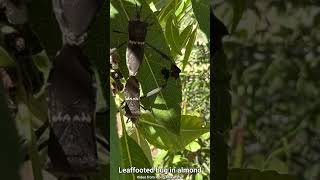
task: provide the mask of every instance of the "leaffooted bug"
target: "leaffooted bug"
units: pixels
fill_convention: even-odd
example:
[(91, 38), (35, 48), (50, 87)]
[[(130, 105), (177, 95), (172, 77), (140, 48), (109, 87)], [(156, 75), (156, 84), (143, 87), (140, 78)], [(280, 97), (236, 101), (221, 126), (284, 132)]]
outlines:
[(93, 73), (90, 69), (90, 64), (87, 58), (78, 46), (65, 45), (61, 50), (59, 54), (56, 58), (53, 64), (53, 68), (50, 73), (48, 90), (49, 100), (48, 104), (49, 108), (49, 124), (50, 134), (48, 144), (48, 152), (49, 160), (46, 165), (49, 171), (59, 176), (75, 176), (86, 175), (97, 171), (97, 153), (95, 131), (95, 124), (96, 86)]
[(102, 3), (102, 0), (52, 0), (53, 8), (56, 18), (58, 22), (63, 35), (63, 40), (64, 44), (82, 45), (85, 40), (87, 33), (87, 31)]
[[(145, 43), (148, 29), (152, 24), (142, 20), (141, 15), (142, 6), (141, 5), (139, 10), (137, 5), (136, 3), (136, 15), (131, 18), (128, 22), (128, 40), (126, 52), (126, 64), (129, 72), (129, 76), (136, 76), (142, 63), (143, 63), (144, 55), (144, 50), (145, 46), (149, 47), (157, 53), (160, 54), (163, 59), (168, 61), (173, 64), (174, 64), (170, 58), (170, 57), (166, 55), (162, 52), (147, 42), (146, 41)], [(115, 49), (117, 49), (124, 45), (127, 42), (123, 42)], [(116, 33), (127, 34), (126, 32), (114, 31), (112, 31)]]
[[(49, 138), (37, 147), (39, 151), (48, 146), (48, 158), (45, 164), (45, 168), (60, 179), (67, 178), (76, 178), (81, 179), (97, 173), (99, 169), (97, 147), (97, 143), (109, 152), (110, 148), (108, 142), (102, 137), (97, 135), (95, 128), (96, 109), (96, 84), (93, 71), (91, 70), (89, 60), (82, 52), (81, 48), (77, 46), (65, 45), (56, 57), (53, 63), (53, 67), (50, 73), (48, 81), (48, 104), (49, 112), (48, 119), (35, 133), (38, 140), (49, 126)], [(29, 156), (24, 157), (27, 160)]]
[(125, 101), (122, 103), (125, 103), (124, 107), (123, 107), (125, 111), (125, 116), (134, 123), (137, 125), (140, 114), (141, 114), (140, 107), (146, 110), (140, 103), (140, 99), (143, 98), (147, 98), (151, 96), (155, 95), (161, 91), (166, 85), (164, 85), (154, 89), (143, 96), (140, 97), (140, 92), (139, 83), (136, 77), (134, 76), (130, 76), (127, 81), (124, 89)]
[[(179, 76), (180, 70), (168, 56), (150, 44), (146, 42), (147, 31), (149, 26), (152, 24), (145, 21), (149, 18), (146, 18), (144, 22), (141, 17), (142, 5), (139, 10), (136, 3), (136, 15), (128, 21), (128, 33), (117, 31), (113, 31), (117, 33), (128, 34), (128, 40), (126, 52), (126, 63), (129, 74), (129, 78), (127, 80), (124, 88), (124, 92), (125, 100), (121, 104), (126, 103), (123, 107), (125, 111), (125, 116), (129, 119), (136, 124), (138, 121), (140, 114), (141, 114), (140, 107), (144, 108), (146, 110), (140, 103), (141, 98), (146, 98), (156, 94), (160, 92), (166, 85), (166, 84), (156, 88), (140, 98), (140, 85), (138, 80), (136, 77), (139, 71), (140, 66), (143, 62), (144, 56), (144, 51), (145, 45), (149, 47), (157, 53), (160, 54), (163, 59), (169, 61), (171, 64), (171, 70), (166, 69), (161, 72), (163, 75), (165, 80), (169, 80), (169, 76), (173, 76), (176, 80)], [(124, 45), (127, 42), (123, 42), (112, 50), (114, 51)]]
[(124, 90), (125, 98), (125, 107), (124, 105), (125, 112), (125, 116), (133, 122), (136, 123), (140, 114), (140, 92), (139, 83), (136, 77), (134, 76), (130, 76), (126, 83)]
[(141, 20), (140, 15), (142, 7), (141, 5), (139, 12), (136, 4), (136, 17), (133, 17), (128, 23), (128, 37), (129, 39), (127, 48), (126, 53), (126, 62), (129, 72), (129, 76), (136, 76), (137, 73), (141, 64), (142, 64), (144, 53), (144, 46), (147, 33), (147, 28), (149, 25), (148, 23)]

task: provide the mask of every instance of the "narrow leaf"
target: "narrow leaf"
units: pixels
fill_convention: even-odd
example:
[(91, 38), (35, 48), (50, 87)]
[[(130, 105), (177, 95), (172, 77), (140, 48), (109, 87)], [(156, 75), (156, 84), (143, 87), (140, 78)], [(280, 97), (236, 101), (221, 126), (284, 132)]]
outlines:
[(7, 101), (5, 95), (4, 88), (2, 83), (0, 83), (0, 118), (1, 116), (0, 125), (0, 137), (1, 143), (4, 145), (1, 147), (0, 160), (1, 158), (0, 163), (1, 175), (2, 179), (18, 180), (20, 179), (19, 174), (19, 167), (22, 160), (22, 157), (20, 153), (19, 155), (19, 149), (22, 147), (19, 147), (18, 143), (18, 139), (17, 130), (16, 130), (14, 121), (11, 116), (7, 105)]
[(192, 0), (192, 5), (193, 11), (197, 20), (199, 24), (200, 29), (206, 34), (207, 39), (211, 38), (210, 37), (210, 23), (208, 23), (210, 20), (210, 0)]
[(110, 127), (113, 127), (111, 128), (110, 129), (110, 148), (111, 146), (110, 153), (110, 165), (111, 163), (110, 169), (110, 173), (111, 177), (114, 177), (114, 179), (120, 179), (120, 176), (118, 172), (118, 167), (120, 167), (121, 163), (121, 158), (122, 158), (120, 146), (120, 140), (118, 136), (117, 130), (116, 119), (116, 112), (117, 108), (115, 104), (114, 99), (110, 91), (109, 95), (110, 99)]
[(232, 1), (233, 8), (233, 12), (232, 25), (231, 32), (234, 32), (240, 21), (245, 10), (246, 6), (246, 1), (244, 0), (235, 0), (237, 1)]
[(14, 66), (15, 64), (15, 62), (11, 57), (6, 51), (6, 50), (1, 47), (0, 48), (0, 67), (5, 67)]
[(187, 44), (186, 48), (185, 55), (182, 62), (183, 66), (182, 69), (183, 71), (186, 66), (188, 62), (189, 58), (191, 54), (191, 52), (193, 48), (193, 46), (195, 42), (197, 33), (195, 32), (197, 32), (197, 28), (195, 28), (192, 33)]

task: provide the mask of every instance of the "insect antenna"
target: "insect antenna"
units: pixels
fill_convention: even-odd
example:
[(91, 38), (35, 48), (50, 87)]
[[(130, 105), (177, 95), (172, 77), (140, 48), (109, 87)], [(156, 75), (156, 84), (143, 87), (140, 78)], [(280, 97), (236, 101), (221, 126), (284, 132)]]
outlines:
[[(48, 146), (49, 142), (49, 140), (46, 140), (40, 144), (37, 149), (39, 151), (40, 151), (46, 147)], [(30, 155), (28, 154), (26, 154), (24, 158), (24, 161), (26, 161), (30, 159)]]
[(147, 111), (146, 110), (148, 109), (141, 104), (140, 105), (140, 106), (143, 110)]
[(126, 41), (122, 43), (115, 48), (112, 48), (110, 51), (110, 55), (114, 54), (116, 50), (121, 48), (123, 45), (127, 43), (127, 41)]
[(101, 137), (97, 135), (96, 134), (96, 139), (98, 143), (102, 145), (106, 150), (110, 151), (110, 147), (108, 142)]
[(169, 56), (164, 53), (155, 47), (150, 44), (146, 42), (145, 42), (147, 46), (148, 46), (153, 50), (163, 57), (164, 59), (169, 61), (172, 62)]
[(148, 27), (150, 27), (155, 23), (153, 22), (148, 23), (149, 18), (150, 18), (152, 14), (150, 14), (145, 18), (144, 22), (147, 22), (148, 24)]
[(139, 10), (138, 11), (138, 6), (136, 0), (135, 3), (136, 13), (136, 17), (139, 21), (142, 10), (142, 5), (141, 5)]
[(49, 125), (49, 121), (47, 121), (49, 120), (45, 121), (45, 123), (38, 128), (35, 132), (36, 138), (38, 140), (48, 127)]
[(129, 33), (120, 31), (116, 30), (113, 30), (114, 33), (125, 34), (127, 35)]

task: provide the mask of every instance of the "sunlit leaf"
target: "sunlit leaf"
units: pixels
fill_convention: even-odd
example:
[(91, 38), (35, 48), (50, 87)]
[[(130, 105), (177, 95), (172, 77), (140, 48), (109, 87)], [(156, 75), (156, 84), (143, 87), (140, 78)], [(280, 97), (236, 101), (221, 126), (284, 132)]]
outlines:
[[(141, 91), (145, 94), (161, 86), (166, 85), (159, 93), (151, 97), (146, 98), (142, 103), (146, 108), (151, 109), (155, 116), (156, 120), (173, 132), (179, 134), (181, 110), (179, 104), (182, 98), (181, 91), (181, 84), (180, 79), (170, 78), (166, 81), (161, 71), (165, 68), (170, 70), (171, 66), (174, 61), (165, 59), (150, 47), (146, 46), (144, 52), (144, 60), (141, 65), (137, 77), (141, 87)], [(157, 23), (157, 20), (153, 13), (148, 7), (145, 1), (136, 1), (142, 5), (142, 10), (141, 15), (143, 20), (144, 19), (149, 16), (148, 22), (151, 21), (155, 23), (148, 30), (146, 41), (147, 42), (170, 57), (170, 51), (163, 34), (161, 26)], [(136, 13), (135, 1), (126, 1), (128, 0), (118, 1), (111, 1), (111, 3), (116, 10), (120, 13), (113, 18), (111, 18), (110, 27), (115, 30), (127, 33), (128, 21), (126, 14), (131, 17), (135, 15)], [(118, 45), (128, 40), (128, 36), (125, 34), (121, 34), (113, 32), (110, 32), (111, 39), (110, 44), (110, 48), (118, 47)], [(126, 64), (126, 48), (123, 47), (117, 50), (120, 57), (119, 67), (126, 79), (128, 76), (128, 72)]]
[(139, 123), (138, 130), (144, 134), (148, 141), (150, 143), (159, 148), (171, 151), (172, 152), (182, 151), (185, 147), (187, 145), (195, 139), (199, 137), (203, 134), (209, 131), (209, 126), (203, 126), (203, 123), (200, 117), (192, 116), (185, 115), (181, 116), (181, 124), (180, 135), (176, 135), (171, 132), (167, 130), (167, 128), (156, 122), (153, 117), (149, 114), (143, 114)]
[(117, 131), (116, 118), (116, 112), (117, 108), (115, 104), (114, 99), (110, 91), (109, 97), (111, 102), (110, 103), (110, 127), (113, 127), (111, 128), (110, 129), (110, 148), (111, 146), (110, 152), (111, 156), (110, 157), (110, 165), (111, 163), (110, 170), (110, 176), (116, 178), (114, 179), (119, 179), (120, 177), (119, 173), (118, 172), (118, 167), (120, 167), (121, 163), (121, 157), (122, 159), (121, 151), (120, 146), (121, 148), (120, 141)]
[(209, 0), (192, 0), (192, 5), (193, 11), (197, 20), (199, 24), (200, 29), (205, 33), (208, 39), (210, 38), (210, 23), (208, 23), (210, 20), (210, 5), (211, 1)]
[(186, 66), (188, 62), (189, 58), (191, 54), (191, 52), (193, 48), (196, 38), (197, 32), (197, 28), (195, 28), (192, 33), (188, 41), (186, 48), (185, 54), (182, 62), (183, 66), (182, 70), (183, 68), (183, 71)]

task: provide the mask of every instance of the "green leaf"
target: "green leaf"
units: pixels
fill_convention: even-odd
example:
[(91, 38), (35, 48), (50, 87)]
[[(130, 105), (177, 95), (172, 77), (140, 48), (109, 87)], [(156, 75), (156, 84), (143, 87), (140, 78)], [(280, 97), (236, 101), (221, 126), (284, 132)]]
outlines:
[(236, 1), (232, 1), (233, 10), (232, 25), (231, 32), (233, 33), (236, 29), (236, 28), (240, 21), (245, 10), (246, 6), (246, 0), (234, 0)]
[(11, 57), (6, 51), (6, 50), (1, 47), (0, 48), (0, 67), (10, 67), (15, 65), (15, 62)]
[[(109, 178), (110, 177), (116, 177), (114, 176), (109, 176), (111, 175), (107, 172), (109, 171), (104, 171), (103, 170), (99, 171), (96, 175), (95, 173), (93, 176), (90, 176), (90, 180), (105, 180)], [(110, 165), (103, 165), (99, 168), (104, 169), (108, 169), (106, 170), (110, 169)]]
[[(137, 77), (138, 81), (140, 82), (142, 94), (146, 94), (151, 91), (161, 86), (166, 85), (159, 93), (151, 97), (145, 98), (145, 101), (141, 103), (153, 112), (155, 117), (158, 122), (165, 126), (173, 132), (178, 134), (180, 129), (181, 109), (179, 105), (182, 99), (180, 78), (177, 79), (173, 78), (166, 80), (161, 72), (163, 68), (170, 69), (173, 62), (173, 60), (170, 61), (166, 60), (154, 50), (146, 46), (144, 52), (144, 59), (140, 67)], [(170, 51), (163, 34), (161, 26), (157, 23), (157, 19), (144, 0), (138, 1), (137, 2), (142, 4), (142, 11), (141, 15), (143, 20), (144, 19), (149, 16), (148, 21), (155, 22), (148, 31), (146, 41), (147, 42), (170, 57)], [(119, 13), (114, 15), (114, 18), (110, 18), (110, 27), (114, 30), (125, 32), (127, 32), (128, 20), (127, 13), (130, 17), (136, 15), (135, 1), (126, 1), (128, 0), (119, 1), (111, 0), (112, 7)], [(121, 34), (110, 31), (110, 38), (111, 36), (110, 47), (113, 48), (118, 47), (121, 43), (126, 42), (128, 38), (126, 34)], [(120, 57), (119, 67), (125, 78), (128, 78), (128, 72), (126, 64), (126, 49), (124, 46), (117, 50)]]
[(175, 21), (172, 21), (171, 25), (172, 33), (172, 37), (175, 45), (178, 51), (179, 55), (182, 55), (181, 51), (182, 47), (180, 43), (182, 40), (180, 38), (179, 27), (180, 26), (176, 24), (178, 23), (174, 20)]
[(192, 34), (192, 30), (193, 24), (188, 25), (185, 29), (184, 28), (180, 35), (180, 41), (181, 39), (180, 45), (181, 43), (181, 48), (185, 47), (185, 46), (190, 38), (191, 32)]
[(168, 18), (169, 17), (171, 16), (175, 8), (175, 0), (171, 0), (171, 2), (166, 4), (165, 8), (163, 8), (158, 16), (159, 22), (162, 26), (162, 24), (166, 24), (166, 22)]
[(122, 156), (121, 158), (120, 140), (118, 136), (117, 130), (116, 119), (116, 112), (117, 108), (115, 104), (114, 99), (110, 91), (109, 95), (110, 99), (110, 127), (114, 127), (112, 128), (110, 128), (110, 148), (111, 146), (110, 153), (110, 165), (111, 163), (110, 169), (110, 173), (111, 177), (114, 177), (114, 179), (120, 179), (120, 176), (118, 172), (118, 167), (120, 167)]
[(156, 122), (152, 115), (146, 113), (141, 115), (140, 121), (138, 126), (139, 132), (143, 133), (145, 138), (147, 138), (148, 142), (159, 148), (167, 150), (171, 152), (177, 152), (185, 149), (186, 144), (187, 145), (197, 138), (198, 138), (203, 134), (209, 131), (209, 126), (203, 127), (202, 121), (200, 117), (185, 115), (181, 116), (181, 124), (180, 135), (177, 135), (168, 130), (167, 128)]
[(17, 131), (15, 127), (15, 123), (10, 114), (9, 111), (6, 100), (4, 88), (2, 83), (0, 83), (0, 115), (1, 119), (0, 124), (0, 139), (3, 146), (1, 146), (0, 161), (1, 176), (3, 179), (18, 180), (20, 179), (19, 174), (19, 168), (20, 164), (22, 161), (22, 157), (19, 151), (21, 148), (18, 144), (18, 138)]
[(43, 95), (46, 91), (47, 83), (46, 83), (48, 79), (51, 68), (52, 67), (51, 62), (46, 52), (44, 51), (41, 52), (32, 56), (33, 61), (37, 68), (41, 71), (43, 76), (44, 82), (40, 90), (35, 96), (37, 98), (38, 98)]
[(291, 175), (285, 174), (280, 174), (274, 171), (261, 171), (253, 169), (230, 169), (229, 172), (228, 180), (248, 180), (252, 179), (256, 180), (271, 180), (269, 179), (276, 180), (297, 180), (297, 178)]
[(166, 23), (165, 32), (166, 37), (165, 35), (167, 41), (170, 46), (170, 47), (174, 54), (177, 54), (182, 55), (181, 50), (178, 46), (176, 42), (179, 42), (179, 39), (177, 39), (179, 36), (179, 31), (175, 26), (173, 23), (173, 16), (171, 16), (167, 19)]
[(164, 159), (166, 157), (168, 153), (167, 151), (160, 149), (158, 149), (158, 152), (154, 159), (154, 162), (153, 167), (159, 167), (163, 165)]
[(268, 163), (264, 169), (265, 170), (272, 170), (276, 171), (280, 173), (288, 173), (288, 165), (284, 162), (277, 158), (273, 158), (269, 160)]
[(199, 145), (200, 144), (195, 141), (192, 142), (186, 146), (186, 148), (188, 151), (195, 152), (196, 152), (202, 147)]
[(193, 11), (197, 20), (199, 24), (200, 29), (206, 34), (207, 39), (211, 38), (210, 37), (210, 23), (207, 22), (210, 22), (210, 0), (192, 0), (192, 5)]
[(195, 32), (197, 32), (197, 28), (195, 28), (192, 33), (187, 44), (185, 54), (182, 62), (183, 66), (182, 69), (183, 71), (186, 66), (188, 62), (189, 58), (191, 54), (191, 52), (193, 48), (193, 46), (195, 42), (197, 33)]
[[(121, 138), (122, 158), (122, 168), (129, 168), (133, 167), (140, 168), (152, 168), (147, 157), (145, 155), (143, 151), (139, 145), (129, 136), (125, 133), (124, 133), (122, 138)], [(136, 176), (141, 175), (155, 175), (150, 173), (145, 173), (133, 174), (129, 173), (131, 174), (123, 174), (122, 177), (129, 180), (136, 179)]]
[(19, 126), (19, 131), (21, 131), (26, 138), (27, 142), (27, 148), (31, 162), (32, 162), (32, 169), (33, 175), (35, 178), (35, 180), (42, 180), (43, 178), (41, 169), (42, 169), (41, 165), (40, 164), (40, 159), (37, 146), (37, 142), (33, 129), (32, 125), (34, 117), (26, 104), (20, 103), (18, 106), (19, 111), (17, 115), (17, 122)]
[(131, 135), (130, 133), (130, 137), (140, 146), (143, 151), (145, 155), (148, 159), (151, 165), (152, 164), (153, 164), (152, 156), (149, 144), (148, 143), (141, 133), (138, 132), (136, 128), (134, 128), (135, 130)]
[(182, 14), (186, 3), (183, 1), (179, 1), (181, 2), (178, 2), (177, 6), (178, 6), (175, 11), (175, 16), (177, 17), (181, 14)]

